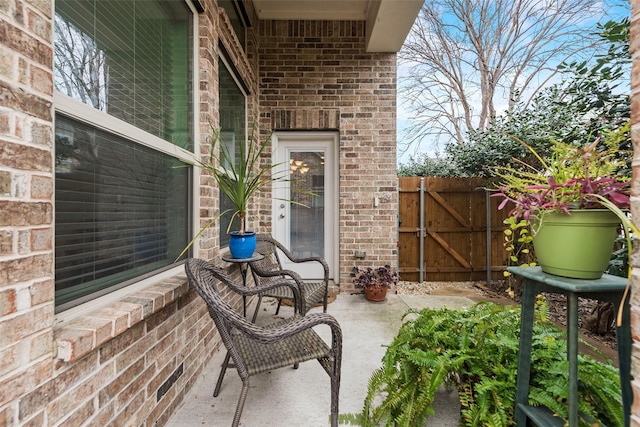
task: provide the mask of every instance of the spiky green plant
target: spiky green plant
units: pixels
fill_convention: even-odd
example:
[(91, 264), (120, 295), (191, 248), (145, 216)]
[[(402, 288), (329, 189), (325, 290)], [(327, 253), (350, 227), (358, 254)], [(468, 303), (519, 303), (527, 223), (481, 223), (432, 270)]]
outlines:
[[(296, 182), (289, 178), (284, 171), (276, 171), (283, 163), (273, 163), (266, 166), (261, 164), (261, 157), (272, 140), (270, 134), (262, 143), (258, 143), (257, 124), (254, 124), (247, 144), (239, 144), (239, 153), (234, 153), (222, 139), (220, 129), (212, 127), (209, 139), (211, 143), (210, 154), (206, 160), (195, 159), (187, 164), (201, 169), (208, 172), (215, 180), (220, 190), (229, 200), (233, 208), (220, 212), (201, 229), (180, 254), (177, 259), (181, 258), (200, 236), (226, 213), (233, 212), (227, 230), (227, 234), (237, 217), (239, 225), (239, 234), (245, 234), (245, 224), (249, 203), (254, 195), (267, 186), (275, 182), (291, 183)], [(294, 187), (290, 190), (297, 192), (314, 196), (318, 195), (310, 191)], [(307, 206), (292, 199), (276, 199), (302, 206)]]
[(229, 229), (236, 217), (239, 223), (239, 233), (244, 235), (245, 227), (245, 219), (249, 202), (256, 192), (266, 185), (276, 181), (280, 181), (286, 178), (281, 174), (277, 174), (274, 170), (280, 164), (273, 164), (268, 167), (260, 167), (260, 160), (263, 153), (270, 143), (270, 136), (259, 145), (255, 140), (255, 124), (254, 126), (248, 144), (239, 144), (240, 151), (236, 157), (227, 144), (223, 143), (219, 129), (211, 127), (211, 146), (209, 158), (205, 161), (195, 160), (193, 165), (209, 172), (215, 179), (221, 192), (228, 198), (234, 208), (219, 214), (221, 215), (233, 210), (233, 215), (229, 224)]

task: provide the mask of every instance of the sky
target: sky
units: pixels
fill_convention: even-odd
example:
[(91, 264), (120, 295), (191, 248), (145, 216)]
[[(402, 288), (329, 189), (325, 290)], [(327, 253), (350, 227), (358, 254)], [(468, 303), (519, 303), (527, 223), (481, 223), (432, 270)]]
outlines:
[[(418, 146), (413, 146), (406, 152), (402, 154), (402, 147), (398, 144), (398, 164), (403, 164), (408, 162), (412, 156), (418, 158), (425, 154), (431, 157), (435, 157), (437, 152), (443, 153), (444, 146), (438, 146), (437, 141), (425, 139), (420, 142)], [(410, 118), (411, 112), (407, 109), (402, 94), (399, 90), (397, 102), (397, 141), (404, 139), (405, 131), (411, 124)], [(630, 6), (628, 2), (623, 0), (612, 0), (616, 3), (609, 6), (607, 13), (607, 18), (600, 20), (603, 22), (612, 19), (619, 19), (630, 15)], [(407, 75), (409, 66), (399, 62), (398, 69), (398, 81), (401, 86), (403, 78)], [(496, 107), (498, 111), (505, 110), (508, 101), (505, 99), (503, 104)]]

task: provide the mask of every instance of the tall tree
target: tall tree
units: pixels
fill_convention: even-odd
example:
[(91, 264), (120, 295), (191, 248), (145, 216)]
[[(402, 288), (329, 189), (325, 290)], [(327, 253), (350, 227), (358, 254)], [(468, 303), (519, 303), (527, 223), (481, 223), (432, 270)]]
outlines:
[(581, 0), (426, 0), (399, 56), (404, 66), (408, 67), (408, 74), (400, 89), (410, 111), (412, 124), (406, 132), (405, 149), (415, 142), (425, 139), (451, 141), (463, 144), (467, 130), (485, 130), (499, 108), (508, 108), (522, 94), (533, 95), (556, 72), (558, 64), (571, 58), (580, 58), (584, 53), (593, 52), (597, 38), (592, 29), (603, 14), (603, 2)]
[[(602, 137), (608, 132), (619, 132), (630, 119), (629, 79), (631, 62), (629, 54), (629, 39), (630, 23), (628, 17), (619, 21), (609, 21), (599, 26), (599, 44), (605, 52), (597, 55), (591, 61), (574, 61), (560, 65), (561, 79), (538, 92), (530, 103), (519, 102), (505, 112), (495, 117), (487, 129), (469, 131), (464, 145), (452, 143), (445, 147), (445, 158), (449, 160), (452, 170), (458, 170), (462, 175), (479, 176), (490, 176), (492, 167), (510, 164), (515, 168), (519, 166), (514, 157), (532, 165), (536, 159), (526, 157), (532, 154), (515, 139), (523, 140), (543, 156), (548, 153), (553, 139), (560, 140), (581, 147)], [(630, 136), (627, 131), (620, 134), (621, 150), (631, 150)]]

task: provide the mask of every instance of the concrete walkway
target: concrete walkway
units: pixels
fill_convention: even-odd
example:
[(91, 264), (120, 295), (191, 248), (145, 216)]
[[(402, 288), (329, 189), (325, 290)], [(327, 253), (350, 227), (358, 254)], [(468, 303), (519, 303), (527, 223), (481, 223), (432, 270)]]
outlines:
[[(340, 414), (361, 412), (370, 374), (378, 367), (385, 350), (384, 345), (391, 342), (402, 323), (401, 318), (408, 308), (469, 308), (474, 302), (465, 297), (449, 296), (421, 296), (388, 294), (386, 301), (381, 303), (367, 302), (362, 295), (339, 294), (334, 302), (328, 305), (328, 310), (340, 323), (343, 334), (343, 356), (340, 395)], [(329, 378), (317, 362), (310, 361), (300, 365), (298, 370), (285, 368), (251, 378), (251, 386), (241, 419), (241, 425), (249, 427), (284, 426), (320, 427), (329, 425), (330, 401), (330, 387)], [(220, 394), (217, 398), (211, 397), (225, 353), (223, 349), (216, 354), (194, 386), (186, 395), (183, 403), (169, 421), (168, 427), (231, 426), (242, 383), (233, 368), (227, 371)], [(436, 414), (429, 419), (428, 425), (439, 427), (458, 427), (460, 407), (456, 392), (442, 389), (436, 399), (435, 406)], [(268, 301), (262, 305), (258, 323), (268, 322), (273, 319), (275, 308), (274, 301)], [(328, 340), (330, 336), (327, 328), (319, 328), (318, 332)], [(284, 307), (280, 310), (283, 316), (290, 316), (292, 308)], [(312, 311), (321, 311), (320, 307)]]

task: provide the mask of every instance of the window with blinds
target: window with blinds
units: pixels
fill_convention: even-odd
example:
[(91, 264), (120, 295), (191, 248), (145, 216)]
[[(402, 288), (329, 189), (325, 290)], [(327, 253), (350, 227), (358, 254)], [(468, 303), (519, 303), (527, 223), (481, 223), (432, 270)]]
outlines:
[(55, 89), (96, 109), (107, 113), (152, 134), (186, 149), (192, 150), (191, 125), (192, 105), (191, 100), (192, 14), (184, 1), (140, 0), (56, 0), (54, 59), (54, 79)]
[[(245, 150), (240, 149), (240, 144), (246, 144), (247, 139), (246, 122), (246, 95), (238, 83), (234, 74), (232, 74), (223, 58), (219, 56), (219, 88), (220, 106), (219, 110), (222, 142), (228, 145), (229, 151), (238, 155)], [(221, 212), (229, 211), (220, 218), (220, 236), (221, 246), (228, 246), (229, 240), (229, 236), (227, 232), (229, 228), (229, 224), (233, 217), (233, 206), (227, 197), (220, 191), (220, 200)], [(238, 219), (233, 219), (234, 223), (231, 227), (230, 231), (239, 230)], [(238, 160), (235, 164), (239, 164)]]
[[(185, 3), (178, 1), (148, 0), (143, 2), (132, 0), (56, 0), (55, 21), (54, 80), (56, 90), (88, 106), (86, 113), (71, 114), (56, 105), (55, 131), (56, 192), (55, 197), (55, 254), (56, 310), (61, 311), (107, 293), (173, 265), (176, 258), (189, 241), (190, 195), (190, 170), (167, 149), (172, 144), (193, 151), (193, 13)], [(140, 130), (130, 140), (123, 129), (130, 126)]]
[(246, 29), (249, 25), (249, 18), (244, 4), (242, 0), (218, 0), (218, 5), (225, 10), (234, 31), (242, 48), (246, 50)]

